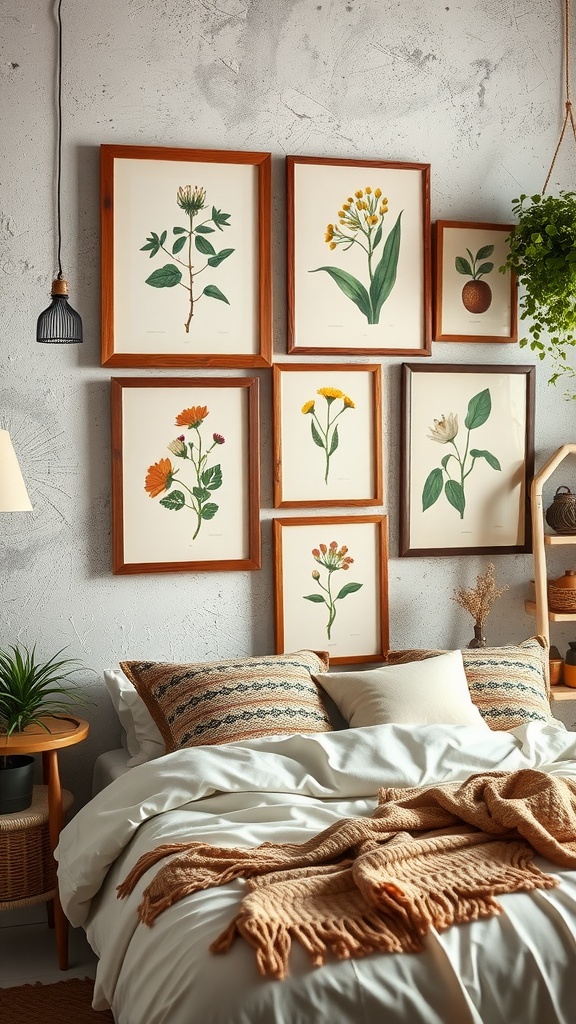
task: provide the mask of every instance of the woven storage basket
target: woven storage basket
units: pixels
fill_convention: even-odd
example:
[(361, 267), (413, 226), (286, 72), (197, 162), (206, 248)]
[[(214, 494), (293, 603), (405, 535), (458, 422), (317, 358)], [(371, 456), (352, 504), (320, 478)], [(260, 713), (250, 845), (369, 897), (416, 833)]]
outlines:
[[(56, 887), (56, 864), (50, 848), (47, 786), (34, 786), (32, 806), (24, 810), (0, 815), (0, 909), (6, 909), (6, 904), (22, 903), (33, 903), (54, 894)], [(63, 805), (65, 814), (73, 804), (73, 798), (70, 792), (63, 790)]]
[(548, 600), (549, 610), (560, 613), (572, 614), (576, 612), (576, 588), (566, 587), (557, 587), (553, 581), (548, 581), (547, 589), (548, 591)]

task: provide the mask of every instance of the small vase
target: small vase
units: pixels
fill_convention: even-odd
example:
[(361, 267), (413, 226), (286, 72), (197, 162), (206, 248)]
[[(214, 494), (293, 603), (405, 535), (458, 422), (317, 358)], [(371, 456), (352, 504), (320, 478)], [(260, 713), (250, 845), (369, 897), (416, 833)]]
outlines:
[(486, 639), (483, 635), (482, 625), (475, 624), (474, 629), (474, 638), (470, 642), (468, 646), (470, 648), (482, 648), (486, 647)]

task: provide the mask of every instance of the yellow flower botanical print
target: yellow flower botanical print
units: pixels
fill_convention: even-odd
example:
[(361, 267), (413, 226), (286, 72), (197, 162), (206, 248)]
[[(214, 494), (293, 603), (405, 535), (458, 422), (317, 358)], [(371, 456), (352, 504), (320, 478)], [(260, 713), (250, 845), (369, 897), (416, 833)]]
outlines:
[[(328, 483), (331, 456), (335, 453), (339, 445), (338, 423), (336, 422), (345, 410), (356, 408), (351, 398), (338, 388), (330, 387), (319, 388), (317, 394), (321, 395), (326, 401), (326, 415), (325, 422), (321, 423), (317, 413), (315, 400), (309, 400), (302, 407), (301, 412), (306, 415), (310, 415), (311, 436), (314, 444), (323, 449), (325, 453), (324, 466), (324, 483)], [(332, 407), (335, 401), (342, 401), (342, 406), (336, 414), (332, 416)]]

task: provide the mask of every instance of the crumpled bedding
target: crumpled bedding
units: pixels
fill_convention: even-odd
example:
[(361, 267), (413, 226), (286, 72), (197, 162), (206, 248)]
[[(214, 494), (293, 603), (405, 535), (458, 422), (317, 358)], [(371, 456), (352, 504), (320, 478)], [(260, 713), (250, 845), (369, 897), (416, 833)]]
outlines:
[(163, 843), (196, 840), (222, 846), (253, 846), (263, 842), (303, 842), (341, 818), (372, 814), (379, 787), (402, 788), (465, 780), (473, 773), (535, 768), (553, 775), (576, 778), (576, 735), (553, 726), (532, 723), (510, 732), (489, 733), (467, 726), (373, 726), (320, 735), (272, 737), (231, 745), (185, 749), (140, 766), (113, 782), (78, 813), (61, 834), (57, 855), (62, 907), (74, 925), (83, 925), (99, 959), (95, 988), (94, 1008), (112, 1007), (118, 1024), (303, 1024), (317, 1018), (336, 1024), (372, 1024), (382, 1018), (389, 1024), (573, 1024), (576, 957), (576, 873), (536, 856), (536, 866), (560, 879), (558, 888), (500, 896), (502, 915), (428, 934), (423, 953), (378, 954), (314, 968), (301, 948), (292, 949), (288, 977), (281, 982), (259, 976), (252, 950), (239, 942), (224, 956), (211, 954), (208, 948), (235, 915), (246, 884), (240, 879), (222, 887), (194, 893), (161, 914), (151, 928), (139, 923), (137, 906), (156, 869), (146, 872), (128, 899), (118, 901), (116, 889), (143, 853)]

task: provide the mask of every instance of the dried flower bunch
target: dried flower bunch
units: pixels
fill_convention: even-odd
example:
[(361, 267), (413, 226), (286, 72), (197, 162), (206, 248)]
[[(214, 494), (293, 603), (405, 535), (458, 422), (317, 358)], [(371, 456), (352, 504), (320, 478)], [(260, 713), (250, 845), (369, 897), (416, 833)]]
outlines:
[(477, 576), (475, 588), (458, 588), (455, 592), (453, 598), (458, 604), (471, 614), (477, 626), (483, 626), (495, 601), (509, 588), (507, 584), (500, 588), (495, 587), (495, 567), (493, 563), (489, 563), (484, 573)]

